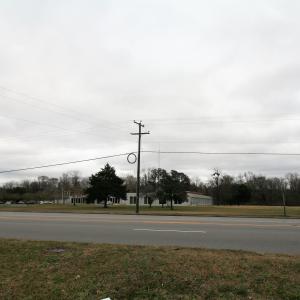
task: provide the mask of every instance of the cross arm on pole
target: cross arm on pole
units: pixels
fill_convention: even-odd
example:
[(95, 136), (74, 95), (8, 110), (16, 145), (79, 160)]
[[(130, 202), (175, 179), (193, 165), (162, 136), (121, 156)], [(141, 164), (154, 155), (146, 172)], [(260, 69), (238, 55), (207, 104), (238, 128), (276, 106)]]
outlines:
[(150, 134), (150, 131), (146, 132), (136, 133), (131, 133), (131, 135), (139, 135)]

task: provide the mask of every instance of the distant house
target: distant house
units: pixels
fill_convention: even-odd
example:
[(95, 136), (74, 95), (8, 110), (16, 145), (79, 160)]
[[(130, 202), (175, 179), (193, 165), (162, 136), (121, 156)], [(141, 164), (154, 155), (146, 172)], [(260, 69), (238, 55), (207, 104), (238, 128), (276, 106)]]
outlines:
[(85, 195), (80, 194), (76, 195), (72, 195), (65, 197), (63, 198), (65, 199), (59, 199), (54, 202), (57, 204), (74, 204), (72, 205), (80, 204), (84, 204), (88, 202), (86, 200), (87, 196)]
[[(122, 200), (121, 200), (118, 198), (113, 196), (109, 196), (108, 195), (107, 204), (120, 204)], [(96, 200), (94, 200), (94, 204), (98, 204), (103, 203), (103, 201), (98, 199)]]
[(213, 198), (210, 196), (204, 195), (200, 193), (194, 192), (187, 192), (187, 199), (188, 205), (207, 206), (213, 205)]
[[(187, 192), (187, 199), (186, 201), (181, 203), (176, 203), (174, 200), (174, 205), (177, 206), (190, 206), (188, 205), (195, 206), (206, 206), (213, 205), (213, 199), (211, 196), (207, 196), (200, 193), (192, 192)], [(127, 193), (126, 198), (127, 199), (121, 200), (120, 199), (120, 204), (127, 205), (135, 205), (137, 197), (136, 198), (136, 193)], [(146, 195), (140, 194), (140, 205), (148, 205), (149, 203), (148, 197)], [(152, 206), (156, 206), (160, 205), (159, 201), (158, 199), (154, 199), (152, 205)]]
[[(120, 200), (120, 204), (127, 205), (134, 205), (136, 204), (136, 200), (137, 198), (136, 193), (127, 193), (126, 195), (126, 199)], [(147, 195), (140, 194), (140, 205), (148, 205), (149, 203), (149, 197), (145, 196)], [(153, 205), (159, 205), (159, 200), (155, 198), (152, 204)]]

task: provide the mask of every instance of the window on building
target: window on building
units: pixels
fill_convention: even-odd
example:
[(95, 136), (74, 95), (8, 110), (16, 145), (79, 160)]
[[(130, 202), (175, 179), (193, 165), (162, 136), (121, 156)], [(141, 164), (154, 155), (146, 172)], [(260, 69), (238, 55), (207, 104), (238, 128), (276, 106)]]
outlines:
[(130, 204), (136, 204), (136, 197), (134, 196), (130, 196)]

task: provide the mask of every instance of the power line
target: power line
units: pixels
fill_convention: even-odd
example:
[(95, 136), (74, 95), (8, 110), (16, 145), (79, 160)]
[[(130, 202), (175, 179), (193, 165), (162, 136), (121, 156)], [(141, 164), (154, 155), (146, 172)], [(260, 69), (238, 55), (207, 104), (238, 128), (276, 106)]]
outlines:
[[(76, 115), (78, 114), (82, 115), (82, 112), (75, 111), (74, 109), (71, 109), (55, 103), (49, 103), (49, 102), (42, 99), (41, 98), (29, 95), (23, 92), (16, 91), (12, 89), (2, 86), (0, 86), (0, 89), (5, 90), (3, 91), (9, 92), (14, 94), (19, 95), (26, 98), (38, 103), (39, 104), (43, 103), (49, 106), (58, 107), (56, 108), (63, 109), (64, 112), (62, 113), (61, 111), (55, 111), (48, 108), (42, 108), (45, 110), (49, 110), (49, 111), (65, 115), (69, 117), (74, 118), (74, 115), (70, 115), (70, 114), (65, 112), (66, 111), (71, 112), (73, 111)], [(24, 99), (22, 100), (13, 98), (12, 100), (17, 101), (19, 101), (26, 104), (26, 99)], [(7, 97), (6, 95), (3, 96)]]
[(191, 151), (156, 151), (146, 150), (141, 152), (147, 153), (151, 153), (170, 154), (191, 154), (210, 155), (254, 155), (273, 156), (300, 156), (300, 153), (290, 153), (270, 152), (211, 152)]
[[(41, 102), (49, 106), (53, 106), (67, 111), (82, 115), (82, 112), (77, 111), (74, 109), (55, 103), (50, 103), (44, 99), (40, 97), (33, 96), (26, 93), (22, 91), (17, 91), (13, 89), (0, 85), (0, 89), (1, 89), (7, 92), (13, 93), (40, 103)], [(193, 122), (195, 121), (202, 122), (201, 120), (206, 119), (204, 120), (220, 121), (221, 118), (225, 118), (225, 121), (234, 121), (232, 122), (238, 121), (236, 117), (233, 119), (226, 119), (226, 116), (222, 115), (213, 116), (215, 117), (200, 116), (196, 119), (191, 118), (185, 119), (187, 118), (148, 118), (145, 120), (150, 122), (154, 121), (163, 122), (170, 122), (168, 121), (174, 122), (189, 121)], [(269, 121), (296, 120), (300, 120), (300, 118), (294, 119), (285, 119), (286, 116), (294, 116), (297, 114), (277, 114), (265, 114), (266, 119), (263, 120), (259, 119), (254, 119), (251, 121)], [(245, 117), (250, 118), (257, 118), (257, 115), (245, 115)], [(91, 117), (91, 114), (84, 113), (86, 116)], [(244, 119), (241, 120), (244, 121)], [(279, 119), (282, 118), (284, 119)], [(130, 120), (125, 120), (128, 121)]]
[[(99, 128), (99, 126), (95, 126), (89, 127), (79, 130), (74, 130), (65, 128), (58, 126), (45, 123), (33, 120), (30, 120), (21, 118), (17, 118), (9, 116), (0, 115), (0, 119), (2, 118), (15, 120), (17, 121), (26, 122), (34, 124), (36, 124), (57, 129), (58, 130), (54, 131), (41, 132), (36, 135), (30, 135), (26, 136), (22, 135), (15, 135), (11, 137), (0, 138), (1, 141), (14, 140), (20, 138), (22, 139), (20, 140), (26, 140), (26, 141), (45, 136), (50, 137), (58, 137), (84, 133), (85, 134), (92, 134), (89, 130), (94, 130)], [(48, 135), (48, 133), (56, 133), (62, 130), (68, 132), (67, 134), (52, 135)]]
[(123, 153), (112, 155), (100, 157), (86, 159), (73, 161), (64, 162), (38, 166), (15, 169), (0, 171), (0, 174), (7, 173), (17, 172), (22, 171), (38, 169), (53, 167), (58, 166), (73, 164), (79, 163), (92, 161), (104, 159), (117, 157), (126, 156), (134, 152), (129, 152), (127, 153)]
[[(0, 86), (0, 89), (2, 89), (13, 92), (17, 95), (22, 95), (38, 103), (40, 105), (38, 106), (33, 106), (34, 109), (45, 111), (45, 110), (50, 112), (53, 113), (59, 114), (65, 117), (67, 117), (87, 124), (91, 124), (84, 119), (81, 116), (85, 113), (73, 111), (74, 112), (73, 114), (68, 113), (68, 112), (72, 111), (70, 108), (63, 107), (63, 106), (52, 103), (48, 103), (48, 102), (39, 98), (34, 97), (26, 95), (26, 94), (14, 91)], [(124, 130), (126, 129), (120, 126), (116, 126), (113, 124), (108, 125), (106, 124), (107, 122), (112, 123), (108, 121), (104, 121), (100, 123), (97, 121), (92, 123), (96, 124), (95, 123), (103, 127), (110, 129), (115, 129)], [(25, 99), (20, 99), (9, 96), (4, 94), (4, 95), (0, 93), (0, 97), (4, 98), (27, 105), (29, 104), (27, 100)], [(59, 111), (48, 108), (41, 106), (41, 102), (49, 106), (52, 106), (64, 109), (64, 111)], [(90, 115), (86, 115), (91, 119), (91, 118), (95, 119), (96, 117)], [(76, 114), (75, 116), (74, 113)]]
[(237, 123), (266, 122), (289, 121), (300, 121), (300, 117), (296, 114), (284, 115), (285, 114), (278, 115), (272, 114), (274, 115), (265, 115), (264, 118), (257, 118), (257, 116), (251, 117), (253, 116), (240, 116), (236, 117), (232, 116), (231, 117), (221, 116), (216, 116), (212, 117), (208, 116), (200, 116), (196, 118), (175, 118), (159, 119), (161, 118), (145, 119), (151, 124), (156, 124), (177, 123), (184, 124), (184, 123), (188, 124), (215, 123), (227, 123), (225, 122), (233, 123)]
[[(296, 121), (300, 121), (300, 118), (295, 114), (265, 114), (266, 119), (258, 119), (256, 115), (240, 116), (232, 118), (233, 117), (229, 118), (223, 115), (219, 116), (210, 117), (204, 116), (200, 116), (197, 118), (191, 118), (187, 119), (183, 118), (166, 118), (162, 119), (158, 118), (150, 118), (145, 120), (149, 121), (147, 122), (155, 125), (155, 123), (160, 124), (170, 124), (174, 123), (182, 125), (189, 125), (221, 123), (260, 123), (269, 122)], [(62, 111), (56, 111), (52, 109), (47, 108), (35, 107), (33, 108), (47, 110), (53, 113), (57, 113), (77, 120), (81, 120), (81, 122), (90, 123), (81, 117), (77, 117), (79, 116), (85, 115), (90, 118), (94, 118), (96, 117), (86, 113), (77, 111), (71, 108), (66, 107), (55, 103), (51, 103), (39, 97), (31, 96), (26, 93), (14, 90), (0, 85), (0, 89), (7, 92), (24, 97), (39, 104), (43, 103), (49, 106), (55, 107), (64, 110)], [(118, 126), (110, 121), (110, 126), (106, 126), (108, 121), (104, 121), (100, 123), (102, 127), (106, 127), (110, 129), (114, 129), (125, 130), (122, 126)], [(14, 101), (18, 101), (24, 104), (27, 104), (24, 98), (22, 100), (14, 98), (4, 95), (0, 93), (0, 96), (5, 97), (9, 99)], [(100, 125), (99, 121), (94, 122)], [(253, 118), (251, 119), (244, 119), (246, 118)], [(296, 118), (291, 116), (297, 116)]]
[(166, 140), (160, 141), (150, 140), (145, 143), (150, 145), (153, 144), (221, 144), (232, 145), (237, 146), (243, 144), (243, 145), (254, 144), (254, 145), (259, 144), (295, 144), (300, 143), (300, 139), (299, 141), (293, 140), (289, 140), (283, 141), (285, 140), (271, 141), (257, 141), (237, 142), (230, 142), (218, 140), (211, 141), (199, 140), (193, 139), (195, 140)]
[[(26, 135), (28, 136), (21, 135), (10, 137), (4, 138), (0, 138), (0, 141), (8, 141), (12, 140), (29, 141), (39, 140), (42, 137), (52, 138), (67, 137), (74, 135), (84, 134), (85, 135), (94, 135), (99, 133), (97, 132), (91, 132), (91, 130), (99, 129), (98, 125), (93, 127), (89, 127), (82, 130), (68, 130), (68, 133), (61, 134), (54, 134), (56, 133), (60, 131), (54, 131), (40, 132), (39, 134), (35, 135)], [(53, 134), (50, 133), (55, 133)]]
[[(85, 120), (80, 117), (78, 117), (78, 113), (80, 116), (85, 115), (89, 118), (94, 118), (96, 117), (89, 114), (81, 112), (83, 111), (78, 111), (68, 107), (55, 103), (51, 103), (39, 97), (29, 95), (29, 94), (11, 89), (0, 85), (0, 89), (4, 90), (4, 91), (18, 95), (19, 95), (26, 98), (38, 103), (39, 104), (43, 103), (49, 106), (52, 106), (63, 110), (63, 112), (59, 111), (49, 110), (52, 112), (62, 114), (74, 119), (75, 117), (77, 121), (79, 119), (86, 123), (86, 120)], [(21, 100), (13, 98), (14, 101), (19, 101), (26, 104), (26, 99)], [(45, 107), (41, 109), (50, 110)], [(4, 97), (8, 97), (5, 94)], [(104, 122), (102, 123), (106, 122), (108, 121), (102, 121)], [(0, 92), (0, 96), (2, 95)], [(68, 113), (65, 112), (67, 111)], [(118, 127), (113, 127), (116, 128)]]
[[(57, 107), (61, 109), (67, 109), (67, 108), (61, 105), (56, 104), (54, 103), (50, 103), (42, 99), (37, 97), (31, 96), (25, 93), (16, 91), (12, 89), (2, 86), (0, 86), (0, 90), (1, 89), (8, 92), (14, 93), (14, 94), (22, 96), (30, 99), (34, 101), (39, 103), (41, 102), (47, 104), (45, 105), (53, 106)], [(69, 107), (68, 110), (70, 110)], [(77, 111), (76, 113), (78, 113)]]
[[(140, 152), (143, 152), (141, 153), (172, 154), (188, 154), (211, 155), (252, 155), (273, 156), (300, 156), (300, 153), (286, 153), (264, 152), (207, 152), (185, 151), (157, 151), (145, 150)], [(0, 174), (7, 173), (22, 171), (38, 169), (66, 165), (86, 162), (104, 159), (109, 158), (119, 157), (123, 156), (127, 156), (132, 153), (138, 153), (136, 152), (125, 152), (127, 153), (123, 153), (112, 155), (100, 157), (86, 159), (59, 163), (50, 164), (38, 166), (29, 167), (25, 168), (15, 169), (0, 171)]]
[[(70, 129), (65, 128), (58, 126), (46, 123), (40, 122), (35, 120), (31, 120), (9, 116), (0, 115), (0, 118), (4, 118), (18, 121), (25, 122), (29, 123), (36, 124), (48, 127), (56, 128), (57, 129), (66, 131), (70, 131)], [(1, 98), (1, 94), (0, 96)]]
[[(32, 106), (32, 104), (31, 103), (31, 108), (33, 108), (37, 110), (45, 111), (45, 110), (50, 112), (53, 113), (59, 114), (65, 117), (69, 117), (70, 118), (75, 119), (75, 117), (68, 114), (64, 112), (58, 111), (51, 109), (39, 106)], [(11, 100), (15, 102), (24, 104), (25, 105), (29, 105), (29, 103), (25, 101), (23, 100), (25, 99), (18, 99), (10, 96), (4, 95), (0, 93), (0, 97), (6, 99)], [(81, 119), (80, 118), (76, 118), (77, 121)], [(86, 123), (88, 122), (84, 121), (82, 121)]]

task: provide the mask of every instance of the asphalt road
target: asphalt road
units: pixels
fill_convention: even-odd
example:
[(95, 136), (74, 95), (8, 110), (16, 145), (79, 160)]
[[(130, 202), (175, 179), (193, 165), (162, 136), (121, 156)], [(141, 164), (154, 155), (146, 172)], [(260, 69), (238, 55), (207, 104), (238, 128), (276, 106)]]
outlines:
[(290, 219), (235, 218), (209, 217), (191, 217), (116, 215), (90, 214), (45, 213), (0, 212), (0, 238), (15, 238), (37, 240), (48, 240), (105, 243), (113, 243), (143, 245), (171, 245), (223, 249), (249, 250), (264, 253), (275, 253), (300, 254), (300, 220)]

